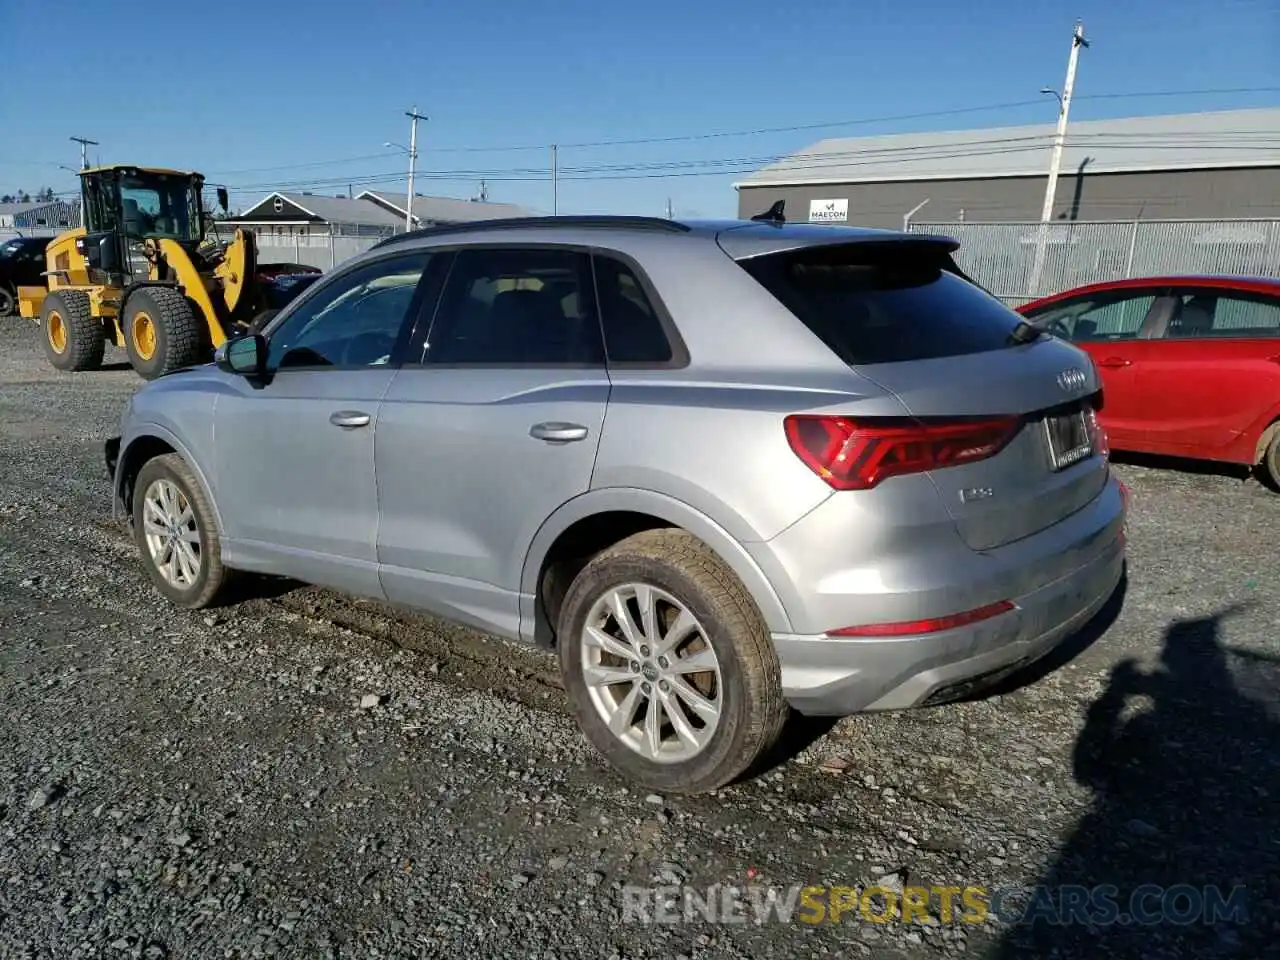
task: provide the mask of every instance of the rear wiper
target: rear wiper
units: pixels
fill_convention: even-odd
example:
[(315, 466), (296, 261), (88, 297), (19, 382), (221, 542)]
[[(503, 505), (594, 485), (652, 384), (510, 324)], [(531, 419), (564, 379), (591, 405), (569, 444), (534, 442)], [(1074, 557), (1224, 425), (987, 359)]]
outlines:
[(1011, 345), (1016, 345), (1030, 343), (1045, 335), (1043, 330), (1022, 319), (1009, 334), (1006, 342)]

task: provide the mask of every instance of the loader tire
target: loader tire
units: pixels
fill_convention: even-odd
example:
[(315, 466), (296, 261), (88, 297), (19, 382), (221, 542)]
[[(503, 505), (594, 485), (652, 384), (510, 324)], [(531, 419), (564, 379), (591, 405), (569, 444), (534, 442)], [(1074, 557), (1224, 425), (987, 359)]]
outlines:
[(67, 290), (48, 293), (41, 307), (44, 348), (49, 361), (56, 369), (75, 372), (101, 368), (106, 342), (102, 321), (92, 316), (88, 294), (81, 291)]
[(148, 287), (135, 291), (127, 301), (121, 326), (127, 354), (132, 367), (144, 379), (151, 380), (182, 368), (206, 362), (209, 358), (207, 325), (180, 291), (169, 287)]

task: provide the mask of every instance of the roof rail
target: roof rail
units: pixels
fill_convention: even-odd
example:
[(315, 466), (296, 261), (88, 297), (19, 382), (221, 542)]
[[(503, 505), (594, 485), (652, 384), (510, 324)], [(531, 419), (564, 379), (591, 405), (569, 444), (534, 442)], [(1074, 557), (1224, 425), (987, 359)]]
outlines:
[(654, 230), (679, 233), (689, 232), (691, 228), (682, 223), (658, 217), (620, 215), (558, 215), (503, 218), (437, 225), (394, 235), (380, 241), (369, 249), (375, 249), (417, 238), (432, 237), (456, 233), (509, 229), (573, 227), (596, 228), (613, 228), (633, 230)]

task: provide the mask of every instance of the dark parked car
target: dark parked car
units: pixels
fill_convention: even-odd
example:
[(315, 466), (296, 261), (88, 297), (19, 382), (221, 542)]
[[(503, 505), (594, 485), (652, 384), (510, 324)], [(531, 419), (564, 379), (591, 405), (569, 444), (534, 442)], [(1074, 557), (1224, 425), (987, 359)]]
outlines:
[(21, 286), (43, 286), (45, 281), (42, 275), (45, 268), (44, 252), (50, 237), (18, 237), (0, 243), (0, 316), (8, 316), (16, 311), (16, 287)]
[(1182, 276), (1139, 278), (1091, 284), (1020, 306), (1018, 311), (1034, 325), (1087, 351), (1092, 357), (1104, 384), (1104, 405), (1099, 415), (1114, 450), (1209, 460), (1261, 468), (1264, 479), (1280, 489), (1280, 278)]
[(314, 266), (289, 262), (257, 264), (256, 274), (261, 278), (273, 278), (285, 276), (312, 275), (318, 275), (322, 272), (320, 268)]
[(284, 274), (266, 279), (263, 285), (264, 298), (267, 309), (280, 309), (295, 298), (321, 278), (322, 274), (318, 273)]

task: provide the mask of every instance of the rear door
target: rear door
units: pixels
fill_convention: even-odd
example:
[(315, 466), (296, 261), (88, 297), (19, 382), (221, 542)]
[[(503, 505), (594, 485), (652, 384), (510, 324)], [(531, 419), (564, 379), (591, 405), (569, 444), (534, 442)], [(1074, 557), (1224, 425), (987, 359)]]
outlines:
[(1088, 294), (1062, 300), (1042, 309), (1026, 312), (1026, 317), (1051, 334), (1074, 344), (1087, 352), (1098, 369), (1104, 387), (1104, 406), (1099, 416), (1114, 449), (1140, 451), (1146, 449), (1152, 422), (1160, 416), (1160, 409), (1140, 387), (1139, 372), (1154, 348), (1143, 335), (1164, 305), (1159, 288), (1141, 288)]
[(389, 598), (509, 636), (518, 635), (520, 577), (527, 549), (539, 527), (559, 506), (589, 489), (610, 389), (595, 298), (590, 255), (574, 249), (530, 246), (485, 246), (460, 249), (455, 255), (433, 320), (416, 337), (408, 361), (391, 383), (379, 417), (375, 455), (381, 514), (378, 553), (383, 589)]
[(1138, 370), (1138, 387), (1161, 414), (1150, 421), (1148, 448), (1157, 453), (1213, 459), (1234, 443), (1246, 428), (1280, 402), (1280, 297), (1219, 288), (1187, 286), (1176, 288), (1172, 312), (1150, 343), (1151, 351)]
[(957, 420), (992, 420), (1004, 434), (995, 454), (928, 473), (964, 541), (975, 550), (990, 549), (1030, 535), (1076, 512), (1094, 499), (1105, 486), (1107, 475), (1090, 414), (1089, 399), (1101, 385), (1085, 354), (1059, 339), (1045, 335), (1021, 344), (1013, 334), (1021, 318), (1000, 301), (948, 271), (946, 249), (927, 244), (863, 244), (815, 247), (747, 260), (742, 265), (858, 373), (893, 393), (917, 421), (955, 425)]

